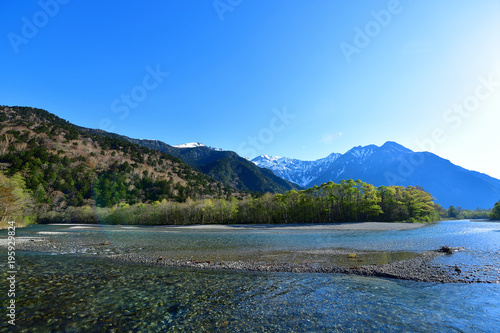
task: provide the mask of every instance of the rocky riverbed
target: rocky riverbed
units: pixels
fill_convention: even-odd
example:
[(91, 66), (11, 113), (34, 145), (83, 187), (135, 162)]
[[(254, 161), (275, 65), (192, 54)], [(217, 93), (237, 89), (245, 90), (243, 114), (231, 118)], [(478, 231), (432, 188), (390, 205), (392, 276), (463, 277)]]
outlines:
[(370, 251), (337, 248), (316, 250), (304, 250), (280, 252), (258, 253), (249, 254), (242, 259), (235, 258), (231, 259), (212, 256), (206, 254), (197, 256), (192, 254), (183, 257), (178, 255), (171, 256), (164, 252), (155, 252), (129, 251), (125, 248), (120, 248), (109, 242), (86, 243), (69, 239), (65, 241), (55, 241), (48, 238), (21, 238), (17, 250), (45, 252), (56, 254), (66, 254), (73, 253), (102, 256), (111, 259), (149, 265), (159, 265), (173, 267), (184, 267), (202, 269), (273, 272), (328, 273), (349, 274), (428, 282), (451, 283), (499, 283), (482, 277), (481, 272), (467, 271), (457, 266), (441, 265), (433, 263), (433, 259), (446, 255), (450, 255), (462, 249), (456, 248), (438, 249), (421, 253)]

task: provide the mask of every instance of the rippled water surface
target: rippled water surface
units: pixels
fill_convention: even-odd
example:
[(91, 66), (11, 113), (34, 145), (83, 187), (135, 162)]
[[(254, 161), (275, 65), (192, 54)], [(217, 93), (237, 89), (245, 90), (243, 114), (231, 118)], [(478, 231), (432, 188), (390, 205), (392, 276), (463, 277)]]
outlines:
[[(479, 270), (493, 282), (498, 280), (500, 265), (500, 223), (454, 221), (440, 223), (410, 230), (390, 231), (315, 230), (282, 228), (199, 229), (187, 228), (102, 226), (93, 227), (57, 226), (34, 226), (17, 232), (18, 239), (53, 239), (55, 248), (50, 252), (17, 252), (17, 316), (15, 331), (40, 332), (56, 331), (67, 332), (131, 331), (136, 332), (200, 332), (204, 331), (261, 332), (403, 331), (422, 332), (497, 332), (500, 325), (500, 283), (451, 284), (426, 283), (367, 277), (311, 273), (263, 273), (186, 269), (134, 264), (110, 260), (102, 255), (132, 251), (157, 251), (179, 257), (248, 257), (264, 253), (287, 253), (293, 250), (312, 251), (336, 248), (364, 250), (417, 252), (436, 249), (443, 245), (465, 248), (453, 255), (436, 258), (436, 264), (457, 265), (471, 271)], [(3, 246), (2, 273), (2, 281), (6, 279), (6, 250)], [(12, 329), (6, 322), (6, 316), (2, 316), (0, 331)], [(8, 301), (6, 291), (1, 294), (3, 305)], [(83, 243), (72, 252), (71, 244), (76, 242)]]

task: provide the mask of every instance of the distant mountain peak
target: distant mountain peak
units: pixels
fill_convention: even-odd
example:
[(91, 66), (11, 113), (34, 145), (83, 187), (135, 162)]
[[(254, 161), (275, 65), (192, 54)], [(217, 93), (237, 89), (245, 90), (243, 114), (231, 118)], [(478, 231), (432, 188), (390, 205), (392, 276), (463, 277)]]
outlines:
[(275, 156), (267, 155), (266, 153), (255, 158), (256, 159), (266, 160), (270, 160), (274, 161), (282, 159), (288, 159), (287, 157)]
[(335, 152), (330, 154), (325, 158), (330, 159), (335, 158), (335, 159), (339, 157), (339, 156), (343, 154), (338, 153), (335, 153)]
[(221, 150), (223, 149), (209, 146), (207, 146), (205, 144), (198, 142), (190, 142), (192, 143), (187, 143), (176, 145), (175, 145), (172, 147), (183, 149), (192, 148), (205, 147), (214, 150), (219, 151), (223, 151)]
[(353, 148), (348, 151), (345, 155), (354, 155), (357, 159), (364, 160), (373, 154), (374, 152), (378, 147), (374, 145), (370, 145), (366, 146), (358, 146)]
[(397, 151), (404, 152), (411, 152), (413, 151), (395, 142), (391, 141), (388, 141), (384, 143), (380, 148), (387, 150)]
[(190, 148), (201, 147), (205, 147), (207, 146), (202, 143), (198, 142), (190, 142), (192, 143), (187, 143), (176, 145), (172, 146), (174, 147), (179, 148)]

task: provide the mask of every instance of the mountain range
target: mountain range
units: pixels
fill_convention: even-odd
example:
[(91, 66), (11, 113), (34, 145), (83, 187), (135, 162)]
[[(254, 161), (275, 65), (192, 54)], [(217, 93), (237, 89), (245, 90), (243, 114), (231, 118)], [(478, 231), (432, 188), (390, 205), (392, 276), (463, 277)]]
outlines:
[[(27, 180), (29, 187), (34, 191), (39, 190), (41, 201), (46, 194), (54, 205), (56, 195), (70, 204), (81, 204), (92, 197), (92, 185), (97, 180), (106, 195), (112, 174), (120, 173), (122, 188), (134, 188), (141, 200), (154, 200), (166, 197), (184, 201), (185, 197), (228, 195), (241, 191), (283, 193), (290, 190), (300, 190), (331, 181), (338, 182), (344, 179), (358, 179), (376, 186), (386, 185), (419, 186), (433, 195), (438, 203), (446, 208), (453, 205), (467, 209), (490, 208), (500, 199), (500, 180), (478, 172), (467, 170), (429, 152), (415, 152), (395, 142), (387, 142), (381, 146), (372, 145), (355, 147), (343, 154), (333, 153), (326, 157), (313, 161), (305, 161), (284, 157), (262, 155), (250, 160), (234, 152), (207, 146), (198, 142), (179, 145), (170, 145), (158, 140), (135, 139), (121, 135), (74, 125), (44, 110), (26, 107), (12, 107), (2, 106), (0, 110), (0, 167), (12, 173), (22, 171), (31, 175)], [(113, 202), (113, 198), (104, 196), (103, 202)], [(121, 196), (133, 197), (124, 190)], [(154, 191), (148, 188), (150, 180), (154, 186)], [(76, 187), (76, 192), (70, 190), (73, 183)], [(67, 171), (64, 165), (71, 166)]]
[(332, 153), (327, 157), (313, 161), (309, 161), (264, 155), (258, 156), (252, 160), (256, 165), (270, 169), (278, 176), (307, 188), (330, 181), (337, 182), (343, 179), (358, 179), (376, 186), (388, 185), (415, 186), (420, 186), (433, 195), (438, 203), (445, 207), (456, 206), (469, 209), (484, 208), (491, 208), (500, 198), (500, 181), (485, 174), (468, 170), (454, 164), (449, 161), (429, 152), (415, 152), (399, 144), (389, 141), (379, 147), (375, 145), (362, 146), (354, 147), (344, 154)]

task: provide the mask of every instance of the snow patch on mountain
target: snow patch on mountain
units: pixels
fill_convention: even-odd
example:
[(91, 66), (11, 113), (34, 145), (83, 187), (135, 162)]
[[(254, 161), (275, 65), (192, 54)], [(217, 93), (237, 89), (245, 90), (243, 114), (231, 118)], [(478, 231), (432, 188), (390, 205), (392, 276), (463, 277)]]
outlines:
[(176, 145), (175, 145), (172, 147), (183, 149), (189, 148), (206, 147), (213, 150), (220, 151), (224, 151), (220, 148), (213, 147), (209, 146), (206, 146), (205, 144), (198, 142), (190, 142), (192, 143), (187, 143)]
[(179, 148), (192, 148), (201, 147), (205, 147), (207, 146), (199, 142), (190, 142), (192, 143), (187, 143), (176, 145), (172, 146), (174, 147)]
[(324, 169), (325, 169), (342, 154), (333, 153), (326, 157), (313, 161), (303, 161), (298, 159), (294, 159), (286, 157), (263, 155), (258, 156), (251, 161), (257, 165), (257, 166), (269, 169), (274, 172), (277, 176), (300, 185), (305, 186), (319, 176)]
[(361, 161), (363, 161), (367, 158), (373, 154), (373, 149), (359, 148), (354, 148), (349, 152)]

